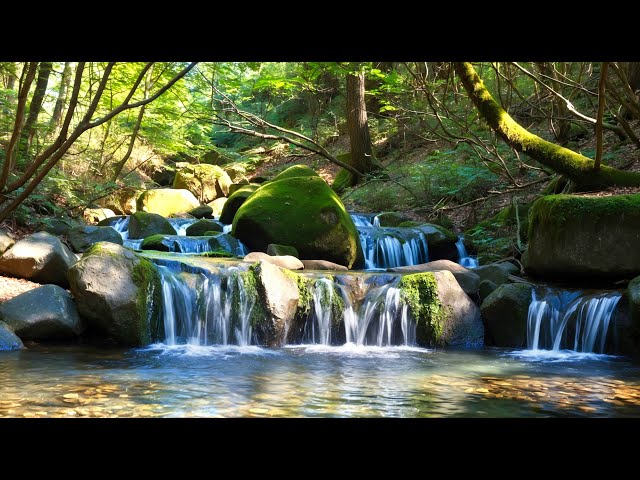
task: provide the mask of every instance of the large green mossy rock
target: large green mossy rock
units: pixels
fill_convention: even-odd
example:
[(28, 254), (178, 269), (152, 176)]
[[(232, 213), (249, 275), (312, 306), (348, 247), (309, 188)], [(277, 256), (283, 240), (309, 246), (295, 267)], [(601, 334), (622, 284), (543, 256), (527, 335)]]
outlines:
[(0, 304), (0, 319), (12, 328), (15, 334), (25, 340), (51, 340), (76, 337), (83, 331), (84, 327), (72, 298), (66, 290), (56, 285), (44, 285), (16, 296)]
[(66, 288), (68, 287), (67, 273), (70, 267), (77, 261), (77, 257), (56, 237), (46, 232), (39, 232), (28, 236), (17, 242), (0, 257), (0, 273), (19, 278), (23, 278), (43, 284), (50, 283)]
[(293, 246), (298, 250), (301, 259), (321, 259), (344, 265), (350, 268), (359, 268), (364, 264), (364, 260), (356, 227), (341, 201), (321, 177), (314, 176), (286, 178), (264, 184), (245, 201), (237, 212), (233, 220), (232, 234), (248, 246), (250, 250), (266, 251), (268, 245), (273, 243)]
[(176, 231), (167, 219), (158, 214), (141, 212), (137, 212), (130, 216), (129, 225), (129, 239), (142, 239), (151, 236), (160, 234), (167, 235), (176, 235)]
[(409, 308), (409, 313), (416, 322), (416, 330), (417, 342), (424, 346), (451, 346), (482, 347), (484, 338), (484, 330), (478, 307), (462, 289), (453, 275), (450, 271), (441, 270), (432, 272), (417, 273), (403, 276), (399, 283), (400, 295)]
[(137, 203), (137, 212), (155, 213), (164, 217), (169, 217), (178, 213), (188, 212), (199, 206), (200, 202), (189, 190), (183, 189), (173, 189), (167, 188), (165, 189), (157, 189), (144, 191), (138, 198)]
[(526, 333), (528, 312), (532, 297), (533, 285), (525, 283), (514, 283), (510, 284), (503, 284), (489, 294), (484, 300), (480, 308), (482, 317), (484, 321), (486, 330), (486, 344), (502, 347), (521, 348), (526, 347), (527, 343)]
[(22, 341), (20, 339), (5, 322), (0, 321), (0, 352), (7, 351), (20, 350), (25, 348)]
[(640, 194), (599, 197), (568, 195), (554, 195), (543, 197), (535, 201), (531, 208), (529, 219), (529, 242), (527, 250), (521, 260), (528, 274), (551, 279), (582, 280), (586, 279), (613, 280), (631, 278), (640, 274)]
[(75, 252), (81, 253), (87, 250), (92, 245), (98, 242), (104, 241), (122, 245), (123, 241), (122, 237), (115, 229), (110, 226), (84, 226), (71, 229), (67, 235), (67, 240)]
[(185, 189), (191, 192), (198, 199), (203, 203), (207, 203), (212, 201), (219, 197), (227, 196), (229, 191), (229, 187), (233, 182), (227, 173), (221, 168), (215, 165), (203, 164), (198, 164), (194, 165), (185, 165), (176, 174), (173, 184), (173, 189)]
[[(340, 168), (337, 173), (331, 185), (331, 187), (336, 193), (340, 194), (346, 189), (354, 185), (355, 185), (356, 179), (355, 175), (351, 172), (344, 168)], [(336, 156), (337, 159), (347, 164), (351, 164), (351, 155), (348, 151), (348, 153), (343, 153)]]
[(119, 345), (128, 346), (143, 346), (161, 338), (161, 327), (159, 319), (162, 298), (160, 274), (152, 262), (119, 245), (103, 242), (93, 245), (69, 271), (69, 283), (80, 315), (85, 319), (92, 330), (99, 332)]
[(313, 169), (305, 165), (294, 165), (284, 170), (273, 178), (271, 181), (276, 181), (281, 180), (286, 178), (303, 177), (309, 176), (316, 177), (320, 176)]
[(223, 228), (219, 223), (212, 220), (205, 219), (201, 219), (196, 222), (192, 224), (187, 227), (185, 232), (187, 236), (202, 236), (207, 234), (207, 232), (222, 232)]
[(257, 184), (250, 184), (241, 187), (238, 189), (228, 198), (223, 207), (220, 216), (220, 222), (227, 224), (232, 224), (235, 215), (241, 206), (261, 185)]

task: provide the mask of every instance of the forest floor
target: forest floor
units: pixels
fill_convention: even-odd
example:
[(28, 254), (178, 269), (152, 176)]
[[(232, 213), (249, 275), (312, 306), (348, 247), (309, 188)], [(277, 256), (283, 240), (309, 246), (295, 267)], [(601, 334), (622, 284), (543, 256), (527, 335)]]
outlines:
[(30, 282), (28, 280), (2, 276), (0, 274), (0, 302), (8, 300), (18, 295), (41, 286), (39, 283)]

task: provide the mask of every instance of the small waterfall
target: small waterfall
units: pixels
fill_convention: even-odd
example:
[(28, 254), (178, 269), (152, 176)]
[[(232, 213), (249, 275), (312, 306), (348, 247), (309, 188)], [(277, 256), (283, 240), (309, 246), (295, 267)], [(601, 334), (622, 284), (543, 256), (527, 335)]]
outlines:
[(234, 238), (221, 237), (222, 233), (215, 236), (192, 237), (186, 236), (165, 236), (162, 243), (167, 247), (169, 252), (191, 254), (198, 254), (214, 250), (211, 245), (210, 241), (215, 238), (221, 247), (225, 250), (236, 256), (245, 256), (248, 252), (246, 246)]
[(550, 349), (556, 351), (563, 349), (570, 349), (577, 352), (592, 353), (604, 353), (610, 321), (616, 307), (621, 297), (620, 292), (613, 292), (583, 295), (580, 291), (556, 290), (546, 289), (540, 294), (534, 289), (532, 293), (532, 300), (529, 306), (527, 324), (527, 336), (528, 348), (533, 350), (544, 349)]
[(315, 281), (312, 293), (312, 297), (313, 309), (310, 317), (305, 324), (305, 332), (303, 336), (303, 343), (307, 343), (327, 345), (331, 345), (331, 329), (333, 317), (333, 313), (332, 309), (335, 292), (334, 284), (329, 278), (321, 278)]
[(458, 252), (458, 263), (462, 266), (470, 269), (478, 267), (479, 263), (476, 257), (469, 256), (466, 250), (464, 243), (464, 236), (460, 235), (456, 244)]
[(379, 226), (379, 221), (377, 225), (374, 225), (374, 217), (377, 218), (377, 215), (372, 214), (368, 214), (350, 213), (350, 215), (356, 227), (368, 227)]
[(417, 229), (393, 227), (358, 227), (359, 236), (365, 259), (365, 269), (389, 268), (419, 264), (428, 262), (428, 246), (425, 234)]
[(198, 221), (198, 219), (192, 218), (166, 218), (179, 236), (186, 236), (186, 230), (189, 226)]

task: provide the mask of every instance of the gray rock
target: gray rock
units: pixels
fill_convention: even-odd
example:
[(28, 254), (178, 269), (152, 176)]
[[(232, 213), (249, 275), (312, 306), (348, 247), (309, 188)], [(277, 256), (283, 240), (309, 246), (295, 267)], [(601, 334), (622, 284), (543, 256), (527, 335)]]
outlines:
[(67, 273), (70, 267), (76, 262), (77, 258), (58, 238), (45, 232), (38, 232), (22, 239), (5, 252), (0, 258), (0, 273), (15, 277), (28, 279), (42, 284), (51, 283), (64, 287), (68, 287)]
[(67, 238), (72, 247), (75, 252), (81, 253), (87, 250), (92, 244), (102, 241), (114, 243), (122, 245), (123, 240), (120, 234), (113, 228), (109, 226), (85, 226), (71, 229), (68, 234)]
[(64, 289), (56, 285), (44, 285), (44, 286), (25, 292), (0, 304), (0, 319), (10, 326), (21, 339), (30, 340), (49, 340), (74, 337), (82, 333), (84, 326), (79, 316), (75, 305), (69, 293)]
[(304, 269), (304, 264), (297, 258), (289, 255), (277, 256), (273, 256), (260, 252), (252, 252), (244, 257), (243, 261), (251, 263), (262, 261), (270, 263), (289, 270), (297, 270)]
[(491, 264), (487, 265), (480, 266), (474, 269), (473, 272), (478, 275), (481, 281), (485, 280), (489, 280), (498, 286), (506, 283), (510, 283), (509, 277), (509, 272), (508, 267), (501, 266), (504, 264)]
[(167, 219), (158, 214), (139, 211), (130, 216), (129, 225), (129, 239), (141, 239), (158, 234), (173, 235), (177, 233)]
[(481, 302), (489, 296), (492, 292), (496, 290), (498, 286), (490, 280), (482, 280), (478, 288), (478, 293)]
[(528, 312), (532, 297), (532, 285), (524, 283), (510, 283), (501, 285), (497, 289), (487, 296), (481, 306), (481, 313), (485, 323), (487, 344), (503, 347), (524, 348), (527, 343), (526, 333)]
[(7, 351), (20, 350), (25, 348), (22, 342), (19, 337), (15, 335), (15, 334), (7, 324), (1, 321), (0, 322), (0, 351)]

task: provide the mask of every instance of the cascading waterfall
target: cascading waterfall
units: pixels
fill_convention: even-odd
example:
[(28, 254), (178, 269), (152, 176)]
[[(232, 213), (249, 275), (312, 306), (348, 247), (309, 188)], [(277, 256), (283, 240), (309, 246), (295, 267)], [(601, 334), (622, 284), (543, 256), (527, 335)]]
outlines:
[(556, 290), (546, 289), (541, 293), (533, 289), (532, 294), (532, 300), (529, 306), (527, 324), (527, 336), (528, 348), (532, 350), (549, 349), (556, 351), (563, 349), (570, 349), (577, 352), (592, 353), (604, 353), (611, 319), (617, 305), (621, 297), (621, 293), (613, 292), (583, 295), (581, 291)]
[(417, 229), (393, 227), (357, 227), (365, 259), (365, 269), (390, 268), (418, 264), (428, 262), (428, 246), (425, 234)]
[(331, 345), (331, 329), (333, 317), (333, 313), (332, 308), (335, 293), (334, 284), (329, 278), (319, 278), (314, 284), (312, 292), (312, 303), (313, 309), (310, 316), (305, 325), (305, 331), (303, 335), (303, 343)]
[(468, 268), (475, 268), (479, 266), (477, 258), (468, 255), (466, 248), (464, 244), (464, 236), (460, 235), (456, 244), (457, 249), (458, 253), (458, 263), (462, 266)]

